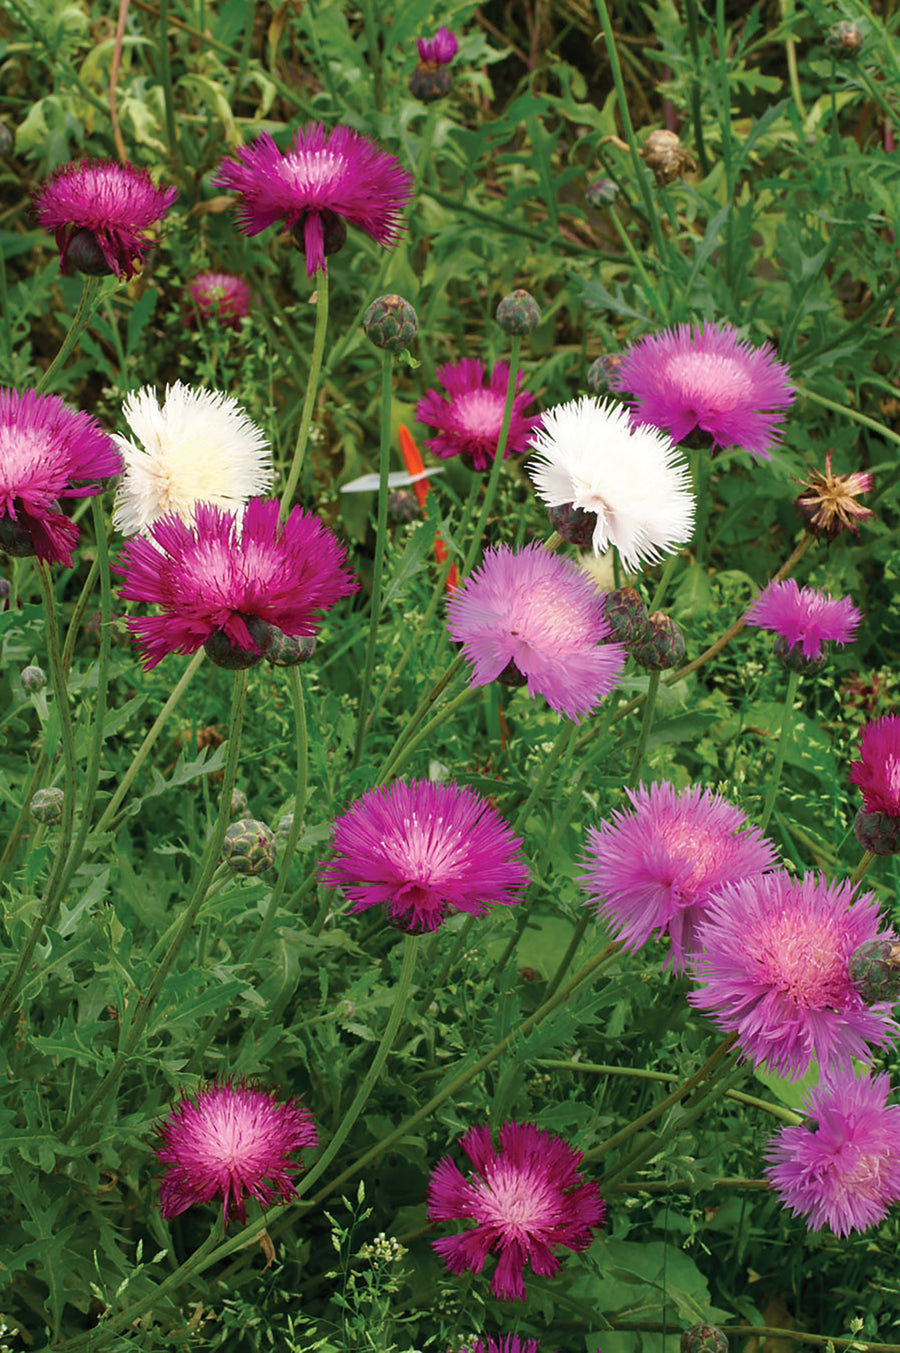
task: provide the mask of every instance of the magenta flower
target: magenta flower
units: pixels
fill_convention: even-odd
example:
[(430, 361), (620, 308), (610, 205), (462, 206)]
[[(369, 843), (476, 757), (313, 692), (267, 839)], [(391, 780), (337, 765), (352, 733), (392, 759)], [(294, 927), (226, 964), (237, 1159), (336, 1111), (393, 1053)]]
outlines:
[(814, 1056), (824, 1068), (853, 1057), (869, 1062), (870, 1046), (882, 1047), (892, 1042), (899, 1032), (886, 1001), (865, 1005), (847, 970), (851, 954), (861, 945), (893, 935), (891, 931), (879, 932), (878, 905), (871, 892), (856, 897), (849, 882), (830, 883), (821, 875), (806, 874), (800, 880), (778, 871), (726, 886), (710, 900), (696, 937), (703, 954), (694, 961), (700, 989), (689, 994), (689, 1003), (708, 1014), (719, 1028), (737, 1033), (742, 1054), (756, 1067), (765, 1062), (772, 1071), (797, 1079), (806, 1072)]
[(863, 616), (849, 597), (837, 599), (812, 587), (800, 588), (794, 579), (769, 582), (744, 615), (745, 624), (774, 631), (784, 639), (788, 650), (800, 645), (805, 659), (815, 661), (823, 655), (823, 645), (830, 640), (842, 645), (852, 640)]
[(891, 817), (900, 817), (900, 716), (887, 715), (866, 724), (862, 732), (859, 753), (860, 759), (851, 763), (849, 780), (861, 789), (865, 813), (884, 813)]
[(281, 220), (305, 253), (309, 277), (325, 267), (325, 255), (339, 250), (346, 237), (346, 222), (360, 227), (385, 248), (397, 244), (402, 228), (401, 213), (412, 193), (412, 178), (396, 159), (371, 140), (342, 125), (329, 130), (315, 122), (296, 130), (291, 149), (283, 154), (266, 132), (221, 161), (213, 183), (239, 195), (238, 222), (243, 233), (253, 236)]
[[(537, 1340), (520, 1340), (517, 1335), (507, 1335), (500, 1339), (488, 1338), (486, 1342), (479, 1338), (459, 1351), (459, 1353), (539, 1353), (539, 1344)], [(448, 1349), (446, 1353), (457, 1353), (457, 1349)]]
[(291, 1178), (303, 1167), (289, 1159), (295, 1151), (318, 1145), (317, 1131), (311, 1113), (293, 1097), (281, 1104), (272, 1092), (243, 1081), (211, 1082), (191, 1096), (185, 1095), (158, 1128), (160, 1141), (154, 1153), (159, 1161), (170, 1166), (160, 1187), (160, 1212), (165, 1219), (176, 1217), (194, 1204), (208, 1202), (221, 1194), (225, 1226), (233, 1215), (242, 1223), (246, 1220), (245, 1196), (253, 1196), (265, 1209), (277, 1194), (285, 1202), (297, 1192)]
[(450, 64), (458, 51), (458, 40), (453, 32), (442, 26), (433, 38), (416, 40), (419, 57), (422, 62), (439, 66)]
[(69, 408), (57, 395), (0, 388), (0, 548), (15, 557), (30, 556), (71, 567), (79, 528), (57, 508), (60, 498), (93, 496), (103, 491), (102, 479), (120, 473), (123, 464), (112, 440), (89, 414)]
[(791, 405), (795, 397), (787, 366), (777, 360), (774, 348), (767, 344), (757, 347), (739, 339), (736, 328), (726, 323), (714, 325), (706, 324), (696, 330), (685, 323), (649, 336), (627, 346), (610, 386), (633, 397), (638, 420), (669, 431), (675, 441), (682, 441), (696, 426), (709, 435), (716, 448), (739, 446), (755, 456), (767, 459), (778, 438), (776, 430), (782, 411)]
[(322, 873), (327, 886), (343, 889), (357, 913), (380, 903), (408, 929), (436, 930), (453, 910), (481, 916), (491, 904), (513, 905), (520, 902), (529, 872), (517, 855), (522, 843), (495, 809), (471, 787), (422, 780), (398, 781), (368, 791), (334, 822), (333, 840), (338, 856)]
[(312, 636), (318, 631), (318, 614), (358, 588), (358, 582), (345, 566), (345, 548), (315, 516), (295, 506), (285, 523), (279, 523), (278, 501), (256, 498), (249, 501), (241, 522), (237, 516), (210, 503), (197, 503), (192, 525), (169, 512), (147, 527), (148, 535), (130, 538), (112, 569), (126, 578), (120, 596), (161, 606), (163, 615), (128, 619), (127, 624), (143, 649), (145, 670), (152, 669), (170, 652), (194, 653), (215, 638), (216, 652), (231, 650), (249, 660), (220, 663), (245, 667), (261, 659), (271, 639), (270, 625), (291, 636)]
[[(434, 390), (429, 390), (416, 406), (416, 417), (419, 422), (437, 429), (438, 436), (426, 441), (426, 446), (437, 456), (446, 459), (460, 454), (472, 470), (483, 471), (489, 469), (496, 456), (502, 424), (509, 370), (507, 363), (497, 362), (485, 387), (485, 365), (480, 359), (464, 358), (456, 363), (446, 363), (437, 370), (437, 377), (450, 397), (446, 399)], [(520, 454), (529, 449), (529, 437), (540, 422), (540, 416), (526, 417), (523, 412), (535, 397), (521, 388), (522, 372), (516, 376), (516, 389), (505, 453), (506, 459), (514, 452)]]
[(70, 162), (56, 169), (39, 189), (35, 197), (34, 208), (38, 222), (45, 229), (54, 231), (60, 254), (60, 269), (65, 274), (74, 268), (92, 275), (113, 273), (119, 278), (132, 278), (135, 262), (142, 262), (151, 242), (146, 230), (165, 215), (177, 196), (177, 188), (157, 188), (145, 169), (111, 160)]
[(196, 276), (188, 285), (188, 292), (201, 320), (216, 319), (224, 327), (239, 329), (241, 319), (249, 314), (252, 304), (252, 294), (250, 286), (240, 276), (219, 272), (206, 272)]
[(471, 685), (484, 686), (499, 677), (510, 665), (527, 680), (529, 695), (543, 694), (550, 706), (577, 722), (613, 690), (624, 669), (626, 650), (623, 644), (602, 642), (612, 633), (604, 611), (604, 597), (572, 561), (550, 554), (537, 542), (516, 552), (503, 544), (487, 552), (480, 567), (452, 593), (447, 605), (448, 627), (453, 640), (462, 644), (465, 657), (473, 666)]
[(642, 947), (655, 931), (668, 936), (671, 942), (666, 964), (681, 973), (697, 950), (697, 928), (717, 890), (724, 885), (758, 877), (775, 866), (776, 854), (773, 844), (748, 822), (741, 810), (713, 792), (696, 786), (678, 793), (667, 781), (627, 791), (633, 811), (617, 812), (588, 833), (587, 872), (579, 877), (602, 919), (613, 927), (630, 951)]
[(784, 1205), (794, 1214), (806, 1217), (809, 1230), (818, 1230), (825, 1226), (839, 1236), (865, 1230), (881, 1221), (900, 1196), (900, 1107), (886, 1104), (891, 1087), (886, 1073), (857, 1078), (852, 1066), (838, 1070), (830, 1080), (809, 1092), (805, 1102), (812, 1122), (783, 1128), (769, 1142), (764, 1153), (770, 1163), (766, 1173)]
[(433, 1170), (428, 1191), (428, 1218), (433, 1221), (472, 1220), (477, 1225), (463, 1233), (432, 1242), (452, 1273), (461, 1274), (468, 1270), (481, 1274), (489, 1253), (499, 1256), (490, 1291), (501, 1300), (525, 1299), (524, 1268), (527, 1263), (537, 1276), (553, 1276), (561, 1266), (553, 1249), (561, 1245), (578, 1252), (591, 1245), (591, 1232), (605, 1221), (607, 1210), (596, 1183), (584, 1182), (577, 1169), (583, 1156), (559, 1137), (528, 1124), (509, 1121), (500, 1128), (500, 1150), (495, 1150), (488, 1126), (473, 1127), (458, 1142), (476, 1168), (475, 1179), (467, 1180), (450, 1157), (443, 1158)]

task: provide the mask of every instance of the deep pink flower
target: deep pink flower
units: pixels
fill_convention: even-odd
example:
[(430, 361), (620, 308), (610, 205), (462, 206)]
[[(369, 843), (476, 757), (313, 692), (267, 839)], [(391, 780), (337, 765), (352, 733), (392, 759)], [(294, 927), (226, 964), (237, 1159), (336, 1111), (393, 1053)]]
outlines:
[(250, 1195), (267, 1208), (276, 1195), (287, 1202), (296, 1192), (291, 1177), (303, 1167), (289, 1159), (295, 1151), (318, 1145), (317, 1131), (311, 1113), (294, 1098), (278, 1103), (275, 1091), (267, 1091), (247, 1082), (211, 1082), (191, 1096), (185, 1094), (158, 1128), (160, 1141), (155, 1152), (158, 1160), (170, 1166), (160, 1186), (160, 1212), (165, 1219), (173, 1218), (195, 1204), (208, 1202), (218, 1195), (222, 1197), (224, 1225), (234, 1216), (243, 1223), (246, 1218), (245, 1197)]
[(428, 1218), (433, 1221), (472, 1220), (477, 1224), (466, 1232), (432, 1242), (453, 1273), (481, 1272), (490, 1252), (500, 1255), (491, 1285), (491, 1293), (504, 1300), (525, 1299), (524, 1268), (527, 1263), (537, 1276), (553, 1276), (561, 1267), (553, 1249), (561, 1245), (578, 1252), (591, 1245), (591, 1232), (605, 1221), (607, 1210), (596, 1183), (585, 1183), (577, 1170), (583, 1155), (554, 1135), (531, 1124), (510, 1122), (500, 1128), (500, 1149), (495, 1151), (488, 1126), (473, 1127), (458, 1142), (476, 1168), (475, 1178), (467, 1180), (450, 1157), (442, 1158), (432, 1173), (428, 1191)]
[[(485, 365), (480, 359), (464, 358), (456, 363), (447, 363), (437, 369), (437, 378), (450, 396), (447, 400), (435, 390), (429, 390), (416, 406), (416, 417), (419, 422), (438, 430), (438, 436), (426, 441), (426, 446), (437, 456), (446, 459), (460, 454), (476, 472), (489, 469), (496, 455), (501, 430), (509, 372), (508, 364), (498, 361), (485, 385)], [(524, 375), (520, 371), (516, 378), (516, 389), (505, 453), (506, 459), (514, 452), (520, 454), (528, 450), (530, 433), (540, 424), (540, 416), (526, 417), (523, 412), (535, 397), (529, 392), (520, 388)]]
[(463, 646), (464, 655), (473, 667), (472, 684), (479, 687), (496, 679), (511, 663), (527, 682), (529, 695), (543, 694), (550, 706), (577, 722), (582, 715), (596, 708), (615, 686), (624, 669), (626, 650), (623, 644), (601, 642), (612, 633), (605, 616), (603, 596), (574, 562), (547, 552), (540, 544), (534, 543), (516, 552), (504, 544), (486, 552), (480, 567), (452, 593), (447, 605), (448, 626), (451, 637)]
[(863, 616), (849, 597), (835, 598), (812, 587), (800, 588), (794, 579), (769, 582), (744, 615), (745, 624), (774, 631), (783, 637), (790, 649), (801, 644), (804, 658), (814, 661), (822, 655), (824, 642), (833, 641), (842, 645), (852, 640)]
[[(71, 271), (70, 262), (85, 273), (113, 273), (120, 278), (133, 276), (135, 262), (142, 262), (150, 243), (147, 229), (165, 215), (177, 196), (177, 188), (157, 188), (145, 169), (111, 160), (70, 162), (56, 169), (37, 191), (34, 204), (37, 221), (45, 229), (54, 231), (63, 274)], [(70, 261), (69, 253), (74, 244), (74, 258)]]
[(325, 868), (322, 879), (331, 887), (342, 889), (353, 902), (354, 913), (382, 903), (392, 916), (416, 930), (435, 930), (454, 909), (480, 917), (491, 904), (512, 905), (520, 901), (529, 871), (516, 855), (522, 843), (495, 809), (471, 787), (422, 780), (398, 781), (368, 791), (334, 822), (334, 845), (338, 857)]
[(120, 473), (123, 464), (113, 441), (89, 414), (69, 408), (57, 395), (0, 388), (0, 548), (14, 556), (36, 555), (40, 559), (71, 567), (79, 528), (56, 508), (60, 498), (93, 496), (103, 491), (102, 479)]
[(900, 1107), (886, 1104), (891, 1087), (887, 1073), (858, 1078), (851, 1066), (837, 1071), (831, 1078), (805, 1096), (811, 1123), (782, 1128), (769, 1142), (764, 1153), (770, 1163), (766, 1173), (785, 1206), (796, 1215), (807, 1217), (808, 1229), (818, 1230), (827, 1225), (838, 1237), (865, 1230), (883, 1220), (892, 1204), (900, 1199)]
[(277, 500), (254, 498), (249, 501), (241, 522), (234, 514), (208, 503), (197, 503), (193, 525), (168, 512), (148, 527), (148, 535), (130, 538), (113, 568), (127, 579), (119, 594), (125, 599), (155, 604), (163, 608), (163, 615), (128, 619), (127, 624), (144, 651), (145, 667), (148, 671), (170, 652), (194, 653), (215, 634), (222, 634), (236, 649), (261, 656), (260, 641), (269, 624), (291, 636), (312, 636), (318, 631), (318, 614), (358, 588), (358, 582), (345, 566), (345, 548), (316, 517), (296, 506), (282, 525)]
[(325, 266), (325, 255), (342, 247), (348, 222), (361, 228), (385, 248), (397, 243), (403, 226), (401, 213), (412, 192), (412, 178), (396, 159), (370, 139), (343, 125), (328, 130), (316, 122), (296, 130), (291, 149), (283, 154), (266, 132), (221, 161), (213, 183), (239, 195), (238, 223), (246, 235), (255, 235), (281, 220), (304, 250), (309, 277)]
[(861, 789), (865, 813), (883, 813), (893, 817), (900, 817), (900, 716), (886, 715), (866, 725), (862, 732), (859, 753), (860, 759), (851, 763), (849, 780)]
[[(463, 1349), (459, 1349), (458, 1353), (539, 1353), (539, 1344), (537, 1340), (520, 1340), (517, 1335), (507, 1335), (500, 1339), (488, 1338), (486, 1342), (481, 1339), (477, 1339)], [(446, 1353), (457, 1353), (457, 1349), (448, 1349)]]
[(742, 811), (712, 791), (695, 786), (681, 792), (666, 782), (626, 791), (634, 811), (614, 812), (610, 820), (588, 830), (587, 872), (579, 877), (599, 912), (631, 950), (643, 947), (655, 930), (671, 939), (666, 965), (681, 973), (697, 949), (697, 929), (715, 892), (725, 884), (759, 876), (774, 867), (777, 855), (772, 844), (748, 823)]
[(453, 32), (442, 26), (432, 39), (418, 39), (417, 46), (419, 57), (422, 62), (437, 65), (446, 65), (452, 61), (458, 50), (458, 40)]
[(849, 958), (859, 946), (880, 938), (894, 938), (892, 931), (879, 932), (878, 904), (871, 892), (855, 897), (850, 882), (829, 882), (821, 875), (805, 874), (801, 880), (779, 871), (726, 886), (711, 899), (698, 930), (698, 947), (704, 952), (694, 961), (700, 989), (689, 994), (689, 1003), (708, 1014), (720, 1029), (737, 1032), (742, 1053), (757, 1066), (765, 1062), (771, 1070), (795, 1079), (804, 1075), (815, 1056), (823, 1068), (853, 1057), (869, 1062), (871, 1046), (884, 1047), (899, 1033), (886, 1001), (865, 1005), (848, 971)]
[(250, 286), (240, 276), (219, 272), (208, 272), (197, 275), (189, 284), (188, 290), (201, 320), (217, 319), (222, 326), (238, 329), (242, 318), (249, 314), (252, 304), (252, 294)]
[(757, 347), (741, 339), (732, 324), (705, 324), (696, 330), (685, 323), (653, 334), (625, 347), (621, 363), (610, 382), (613, 388), (632, 395), (638, 420), (669, 431), (674, 440), (681, 441), (696, 427), (709, 434), (716, 448), (740, 447), (758, 457), (767, 458), (779, 437), (775, 429), (795, 397), (787, 366), (778, 361), (774, 348), (767, 343)]

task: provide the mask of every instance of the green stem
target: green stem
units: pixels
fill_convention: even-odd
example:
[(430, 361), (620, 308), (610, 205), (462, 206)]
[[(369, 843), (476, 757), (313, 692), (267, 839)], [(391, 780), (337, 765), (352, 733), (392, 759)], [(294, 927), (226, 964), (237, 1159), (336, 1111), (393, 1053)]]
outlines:
[(658, 582), (648, 609), (651, 614), (660, 608), (665, 597), (671, 578), (679, 557), (676, 553), (671, 553), (667, 557)]
[(164, 98), (166, 137), (170, 157), (175, 165), (180, 165), (180, 156), (174, 109), (173, 90), (168, 48), (169, 21), (168, 0), (159, 0), (159, 49), (160, 72)]
[[(788, 32), (784, 38), (785, 54), (789, 77), (789, 82), (793, 101), (802, 123), (806, 123), (807, 115), (800, 89), (795, 38)], [(793, 16), (794, 10), (793, 0), (781, 0), (782, 22), (787, 24)]]
[(860, 883), (877, 857), (872, 851), (866, 851), (858, 863), (850, 878), (851, 885), (855, 886)]
[(695, 144), (702, 173), (704, 177), (709, 174), (711, 168), (706, 151), (702, 127), (701, 106), (701, 78), (698, 33), (698, 21), (696, 0), (685, 0), (685, 9), (693, 69), (692, 73), (690, 105)]
[(372, 5), (372, 0), (361, 0), (368, 49), (373, 78), (373, 98), (376, 111), (381, 112), (383, 105), (383, 78), (381, 54), (378, 43), (378, 32)]
[(287, 482), (280, 503), (280, 514), (282, 518), (287, 518), (303, 464), (316, 400), (324, 350), (328, 316), (328, 275), (323, 267), (316, 274), (316, 298), (317, 304), (315, 328), (307, 389), (302, 411), (300, 427)]
[(92, 561), (86, 578), (69, 623), (62, 654), (62, 664), (64, 672), (68, 675), (70, 669), (75, 646), (78, 636), (99, 571), (99, 554)]
[(646, 297), (652, 310), (657, 313), (660, 319), (667, 320), (669, 316), (668, 306), (654, 286), (644, 266), (640, 256), (619, 218), (618, 214), (613, 207), (608, 206), (605, 213), (613, 226), (640, 279)]
[(544, 758), (539, 774), (535, 779), (527, 799), (518, 811), (512, 824), (513, 830), (517, 833), (523, 829), (533, 806), (543, 795), (546, 787), (557, 765), (568, 749), (576, 727), (573, 721), (565, 720), (558, 731), (550, 752)]
[(855, 422), (867, 427), (896, 444), (900, 445), (900, 435), (883, 425), (847, 405), (836, 403), (818, 394), (805, 386), (795, 385), (797, 394), (810, 399), (833, 412), (841, 414)]
[(433, 102), (427, 105), (426, 117), (419, 154), (417, 158), (412, 196), (414, 201), (418, 196), (423, 184), (429, 176), (430, 161), (437, 116), (437, 104)]
[(639, 740), (628, 782), (629, 787), (633, 788), (638, 785), (653, 723), (654, 710), (660, 681), (661, 673), (658, 669), (650, 672), (649, 682), (644, 705), (643, 716)]
[(421, 194), (446, 207), (456, 214), (462, 213), (491, 226), (496, 232), (512, 234), (535, 242), (547, 247), (551, 238), (554, 249), (562, 253), (589, 254), (594, 262), (606, 261), (621, 263), (621, 256), (616, 253), (604, 253), (569, 239), (565, 235), (557, 234), (550, 236), (473, 206), (466, 201), (451, 197), (429, 188), (423, 188)]
[(57, 370), (66, 359), (93, 315), (98, 302), (101, 279), (96, 277), (84, 276), (82, 290), (77, 309), (59, 351), (36, 383), (35, 390), (42, 393), (50, 383)]
[(402, 746), (396, 749), (377, 776), (375, 783), (379, 785), (396, 776), (400, 767), (422, 743), (427, 741), (440, 725), (446, 722), (466, 703), (473, 698), (476, 689), (467, 685), (463, 690), (434, 714), (427, 724), (405, 740)]
[(731, 84), (729, 76), (725, 33), (724, 0), (716, 0), (716, 41), (722, 110), (721, 128), (722, 138), (722, 156), (724, 163), (726, 183), (726, 204), (729, 208), (724, 231), (724, 270), (726, 278), (730, 281), (732, 277), (732, 233), (733, 211), (736, 184), (733, 157), (731, 118)]
[(553, 977), (550, 981), (545, 993), (545, 998), (549, 998), (556, 992), (571, 964), (583, 939), (589, 925), (595, 919), (586, 909), (576, 925), (566, 951)]
[(404, 754), (406, 747), (438, 701), (443, 693), (465, 666), (465, 660), (461, 654), (455, 657), (448, 667), (421, 700), (419, 705), (407, 721), (392, 750), (380, 771), (377, 783), (383, 783), (391, 773), (391, 767), (400, 756)]
[(786, 754), (792, 738), (794, 716), (793, 709), (799, 683), (800, 675), (798, 671), (789, 671), (788, 680), (778, 741), (774, 760), (769, 776), (768, 791), (759, 824), (760, 831), (765, 832), (772, 814), (777, 797), (781, 775)]
[(521, 340), (521, 335), (513, 335), (511, 340), (508, 378), (502, 423), (497, 447), (480, 513), (461, 572), (463, 577), (468, 575), (481, 545), (484, 530), (496, 493), (505, 455), (515, 396)]
[(19, 810), (0, 859), (0, 880), (5, 877), (6, 869), (13, 857), (17, 846), (29, 818), (30, 802), (42, 779), (48, 760), (46, 743), (43, 743), (30, 775)]

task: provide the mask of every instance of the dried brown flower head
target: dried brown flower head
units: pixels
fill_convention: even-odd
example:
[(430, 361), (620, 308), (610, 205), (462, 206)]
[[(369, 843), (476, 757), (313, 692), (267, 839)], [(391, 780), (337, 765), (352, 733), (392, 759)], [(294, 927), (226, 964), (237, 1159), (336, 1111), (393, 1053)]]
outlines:
[(677, 134), (667, 130), (656, 130), (649, 134), (640, 152), (646, 164), (650, 167), (659, 183), (664, 185), (683, 175), (686, 171), (696, 169), (696, 164), (693, 158), (683, 145)]
[(875, 518), (873, 512), (856, 501), (860, 494), (870, 491), (873, 486), (872, 476), (866, 472), (858, 471), (845, 475), (833, 474), (831, 468), (831, 452), (827, 452), (824, 473), (813, 469), (802, 483), (805, 492), (798, 497), (795, 504), (799, 515), (808, 530), (818, 538), (835, 539), (845, 528), (857, 535), (860, 522)]

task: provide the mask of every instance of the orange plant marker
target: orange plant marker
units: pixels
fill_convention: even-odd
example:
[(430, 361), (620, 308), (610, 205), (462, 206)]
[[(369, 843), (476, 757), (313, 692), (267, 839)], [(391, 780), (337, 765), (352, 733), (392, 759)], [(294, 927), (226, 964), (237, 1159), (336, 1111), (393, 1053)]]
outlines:
[[(412, 475), (419, 474), (425, 469), (420, 452), (410, 432), (404, 425), (400, 425), (399, 430), (401, 451), (407, 471)], [(428, 491), (428, 481), (420, 478), (412, 486), (420, 506), (425, 507)], [(447, 548), (438, 532), (435, 538), (434, 547), (436, 559), (439, 564), (445, 562), (448, 556)], [(458, 586), (459, 581), (457, 565), (453, 561), (446, 582), (446, 591), (452, 591)]]

